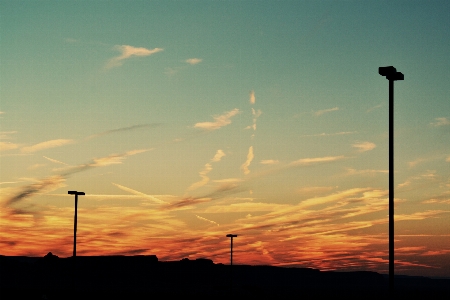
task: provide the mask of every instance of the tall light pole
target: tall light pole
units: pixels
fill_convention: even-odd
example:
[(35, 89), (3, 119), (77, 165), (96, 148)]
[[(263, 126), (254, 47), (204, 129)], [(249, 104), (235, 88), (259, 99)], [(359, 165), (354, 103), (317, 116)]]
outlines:
[(385, 67), (379, 67), (378, 72), (380, 75), (385, 76), (388, 81), (389, 79), (389, 291), (392, 295), (394, 292), (394, 81), (404, 80), (404, 74), (400, 72), (397, 72), (396, 68), (392, 66), (387, 66)]
[(72, 191), (68, 191), (68, 195), (69, 194), (75, 195), (75, 204), (74, 223), (74, 235), (73, 254), (74, 259), (76, 256), (76, 241), (77, 223), (77, 211), (78, 199), (78, 195), (85, 195), (85, 193), (84, 192)]

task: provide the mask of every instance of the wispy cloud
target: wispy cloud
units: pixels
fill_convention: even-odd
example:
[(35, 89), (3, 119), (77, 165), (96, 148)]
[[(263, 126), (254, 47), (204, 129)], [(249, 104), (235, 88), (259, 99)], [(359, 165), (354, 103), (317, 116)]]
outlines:
[(137, 154), (143, 153), (154, 149), (151, 148), (149, 149), (141, 149), (128, 151), (122, 154), (114, 154), (104, 157), (98, 158), (94, 158), (92, 162), (84, 166), (93, 167), (97, 167), (108, 166), (114, 164), (121, 164), (126, 157), (131, 156)]
[(262, 112), (261, 110), (256, 110), (253, 108), (252, 107), (253, 124), (249, 126), (248, 126), (244, 129), (254, 129), (252, 130), (256, 131), (256, 125), (257, 119), (261, 116)]
[(51, 140), (43, 142), (30, 146), (26, 147), (22, 147), (21, 150), (22, 153), (31, 153), (51, 148), (59, 147), (71, 144), (73, 144), (75, 141), (71, 139), (54, 139), (56, 140)]
[(188, 190), (186, 191), (192, 191), (197, 189), (205, 185), (209, 182), (210, 178), (206, 175), (212, 171), (212, 167), (211, 163), (215, 162), (219, 162), (224, 155), (225, 157), (225, 153), (220, 149), (219, 149), (211, 160), (210, 163), (206, 163), (204, 167), (199, 173), (199, 174), (202, 179), (199, 181), (194, 183), (186, 189)]
[(289, 162), (289, 166), (306, 166), (315, 164), (328, 162), (332, 162), (344, 159), (346, 157), (342, 156), (329, 156), (327, 157), (307, 158), (297, 160), (290, 163)]
[(153, 123), (149, 124), (144, 124), (136, 125), (109, 130), (96, 134), (92, 135), (86, 138), (89, 139), (96, 138), (102, 136), (117, 133), (121, 132), (130, 131), (142, 128), (155, 128), (161, 125), (161, 123)]
[(320, 116), (326, 113), (339, 110), (339, 107), (335, 107), (333, 108), (321, 110), (319, 110), (313, 113), (313, 115), (318, 116)]
[(191, 65), (195, 65), (201, 63), (202, 61), (202, 59), (196, 58), (190, 58), (186, 60), (185, 61), (185, 62)]
[(43, 156), (44, 158), (54, 163), (60, 164), (68, 166), (68, 164), (57, 160), (55, 159), (50, 158), (45, 156)]
[(4, 151), (16, 149), (20, 146), (19, 145), (14, 143), (8, 142), (0, 142), (0, 151)]
[(450, 120), (445, 117), (438, 117), (440, 118), (435, 118), (435, 121), (430, 123), (431, 126), (438, 127), (450, 125)]
[(200, 122), (195, 124), (194, 127), (197, 128), (208, 130), (215, 130), (230, 124), (231, 122), (231, 118), (241, 112), (236, 108), (232, 110), (221, 115), (215, 116), (213, 117), (215, 121), (213, 122)]
[(346, 131), (346, 132), (328, 133), (313, 134), (309, 135), (303, 135), (299, 137), (315, 137), (332, 136), (341, 135), (354, 134), (358, 132), (356, 131), (351, 131), (353, 132)]
[(359, 152), (364, 152), (372, 150), (377, 146), (374, 143), (370, 142), (360, 142), (352, 145), (352, 147), (356, 148)]
[(389, 173), (389, 170), (385, 170), (369, 169), (358, 170), (350, 168), (348, 168), (346, 174), (344, 175), (364, 175), (369, 174), (367, 175), (372, 175), (380, 173), (385, 174)]
[(142, 47), (135, 47), (127, 45), (117, 45), (113, 48), (121, 52), (121, 54), (111, 59), (110, 59), (106, 65), (106, 68), (109, 69), (115, 67), (117, 67), (123, 65), (124, 61), (125, 60), (131, 57), (142, 57), (149, 56), (156, 53), (163, 51), (165, 49), (159, 48), (149, 49)]
[(260, 164), (272, 165), (277, 164), (280, 162), (277, 160), (262, 160), (261, 159)]
[(423, 162), (425, 162), (430, 159), (423, 158), (419, 158), (417, 159), (416, 159), (413, 161), (408, 162), (408, 166), (411, 168), (412, 168)]
[(10, 135), (17, 133), (17, 131), (0, 131), (0, 139), (11, 139), (11, 136)]
[(223, 157), (227, 155), (223, 152), (224, 151), (220, 149), (218, 150), (217, 151), (215, 155), (211, 161), (214, 162), (219, 162), (222, 158)]
[(297, 192), (300, 194), (307, 194), (305, 195), (314, 194), (319, 194), (327, 192), (329, 192), (334, 189), (338, 187), (330, 186), (312, 186), (310, 187), (305, 187), (297, 189)]
[(212, 170), (212, 167), (210, 163), (207, 163), (202, 170), (202, 171), (199, 172), (199, 174), (202, 179), (199, 181), (194, 183), (187, 188), (187, 191), (192, 191), (197, 189), (205, 185), (209, 182), (210, 178), (206, 175)]
[(44, 193), (52, 191), (64, 186), (65, 178), (60, 175), (54, 175), (56, 176), (51, 176), (38, 181), (35, 183), (19, 188), (18, 192), (11, 196), (7, 198), (5, 203), (7, 206), (18, 202), (23, 199), (31, 197), (39, 193)]
[(374, 106), (368, 109), (366, 112), (370, 112), (377, 109), (382, 107), (384, 105), (380, 104), (375, 106)]
[(111, 183), (122, 190), (130, 193), (141, 197), (152, 201), (153, 202), (159, 204), (163, 204), (167, 203), (167, 202), (157, 198), (157, 197), (143, 193), (127, 187), (115, 183)]
[(249, 98), (250, 104), (255, 104), (256, 100), (255, 93), (253, 89), (250, 93), (250, 100)]
[[(409, 177), (402, 183), (398, 184), (398, 188), (401, 188), (409, 186), (414, 182), (417, 187), (417, 182), (423, 182), (425, 179), (425, 185), (429, 185), (431, 183), (436, 182), (437, 177), (436, 172), (436, 170), (427, 170), (427, 171), (419, 175)], [(424, 186), (424, 182), (419, 185)]]
[(92, 168), (106, 166), (113, 164), (119, 164), (127, 157), (148, 151), (151, 149), (140, 149), (138, 150), (133, 150), (120, 154), (114, 154), (104, 157), (94, 159), (89, 163), (61, 169), (57, 175), (47, 177), (43, 179), (36, 180), (32, 180), (34, 183), (20, 187), (14, 191), (11, 195), (1, 197), (6, 199), (4, 203), (6, 206), (20, 202), (20, 201), (28, 198), (40, 193), (47, 193), (66, 185), (63, 183), (72, 175)]
[(241, 203), (235, 203), (223, 205), (213, 205), (208, 207), (204, 209), (200, 209), (199, 211), (205, 213), (227, 213), (234, 212), (234, 213), (238, 212), (242, 213), (243, 212), (253, 212), (276, 211), (280, 209), (284, 209), (290, 207), (290, 205), (286, 204), (265, 203), (257, 202), (245, 202)]
[(198, 219), (208, 222), (215, 225), (220, 226), (217, 222), (207, 219), (203, 217), (201, 217), (197, 215), (195, 215)]
[(250, 173), (249, 167), (254, 157), (253, 148), (253, 146), (250, 146), (248, 152), (246, 161), (241, 165), (241, 169), (244, 173), (246, 175)]
[(45, 164), (34, 164), (30, 166), (29, 165), (28, 170), (35, 170), (37, 169), (45, 166)]

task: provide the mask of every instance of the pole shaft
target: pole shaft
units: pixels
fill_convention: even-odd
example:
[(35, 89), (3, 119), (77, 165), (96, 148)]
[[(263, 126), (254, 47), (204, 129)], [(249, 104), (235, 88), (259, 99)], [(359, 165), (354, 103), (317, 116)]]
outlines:
[(394, 293), (394, 80), (389, 80), (389, 289), (390, 293)]
[(231, 256), (230, 258), (230, 262), (232, 266), (233, 264), (233, 237), (231, 237), (231, 247), (230, 256)]
[(73, 257), (76, 257), (76, 241), (77, 223), (77, 212), (78, 196), (79, 195), (75, 194), (75, 205), (74, 222), (74, 238), (73, 253)]

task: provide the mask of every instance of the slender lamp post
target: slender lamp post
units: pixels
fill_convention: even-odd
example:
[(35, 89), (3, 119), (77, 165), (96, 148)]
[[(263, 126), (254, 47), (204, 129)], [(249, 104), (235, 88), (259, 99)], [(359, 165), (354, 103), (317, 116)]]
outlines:
[(230, 264), (232, 267), (233, 263), (233, 238), (238, 236), (236, 235), (232, 234), (228, 234), (225, 236), (231, 238), (230, 257)]
[(394, 292), (394, 81), (404, 80), (404, 74), (400, 72), (397, 72), (396, 68), (392, 66), (387, 66), (385, 67), (379, 67), (378, 72), (380, 75), (385, 76), (388, 81), (389, 79), (389, 291), (392, 295)]
[(78, 199), (78, 195), (85, 195), (85, 193), (84, 192), (72, 191), (68, 191), (68, 195), (69, 194), (75, 195), (75, 204), (74, 223), (74, 235), (73, 254), (74, 259), (76, 256), (76, 241), (77, 223), (77, 211)]
[(228, 234), (225, 236), (230, 238), (230, 286), (231, 292), (233, 289), (233, 276), (232, 272), (233, 258), (233, 238), (238, 236), (234, 234)]

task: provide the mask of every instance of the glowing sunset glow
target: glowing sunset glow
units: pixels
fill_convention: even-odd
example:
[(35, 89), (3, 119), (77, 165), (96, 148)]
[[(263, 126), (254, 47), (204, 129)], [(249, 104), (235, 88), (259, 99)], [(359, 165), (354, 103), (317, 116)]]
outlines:
[(396, 274), (450, 277), (450, 108), (448, 79), (450, 75), (448, 1), (417, 2), (341, 1), (163, 1), (121, 2), (88, 1), (79, 6), (69, 1), (30, 2), (25, 5), (8, 0), (0, 6), (2, 38), (0, 56), (2, 64), (0, 114), (0, 255), (43, 256), (50, 251), (61, 257), (72, 256), (74, 206), (70, 189), (86, 192), (78, 201), (77, 255), (157, 255), (160, 260), (209, 258), (218, 263), (230, 263), (230, 241), (225, 234), (238, 234), (233, 243), (233, 263), (318, 268), (322, 270), (366, 270), (388, 273), (388, 84), (378, 73), (379, 66), (394, 65), (405, 74), (405, 80), (395, 84), (395, 252)]

